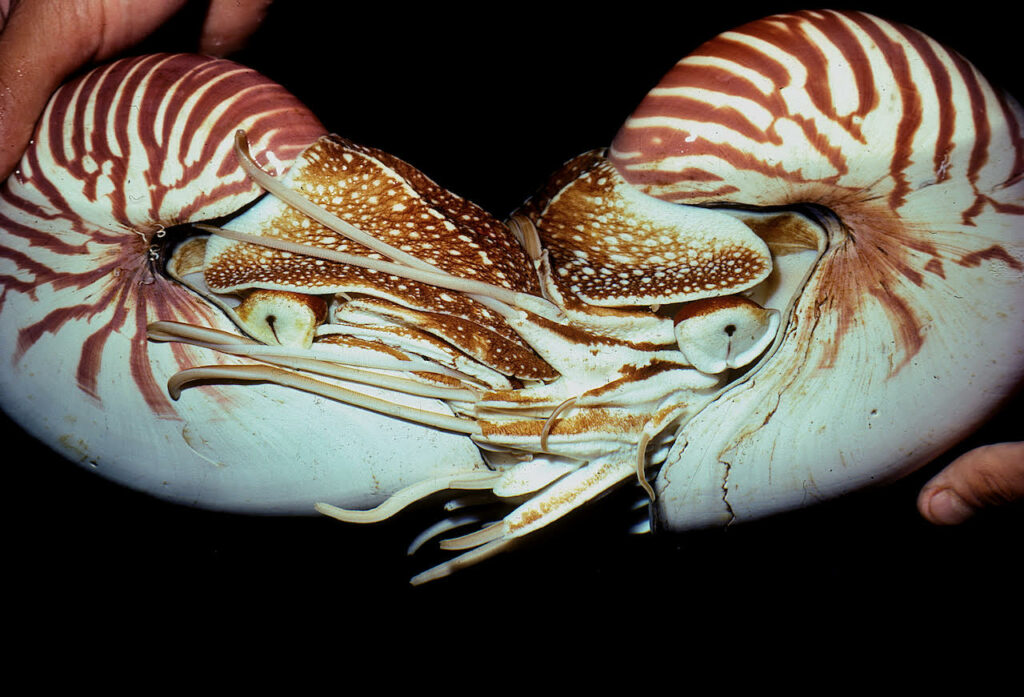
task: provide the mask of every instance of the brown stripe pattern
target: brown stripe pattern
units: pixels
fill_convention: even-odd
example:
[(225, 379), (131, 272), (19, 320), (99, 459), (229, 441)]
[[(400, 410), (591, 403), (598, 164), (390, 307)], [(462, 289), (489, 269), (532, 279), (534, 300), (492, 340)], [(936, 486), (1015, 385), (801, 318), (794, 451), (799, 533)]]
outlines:
[[(59, 307), (37, 302), (38, 316), (20, 318), (19, 356), (45, 338), (78, 322), (81, 350), (76, 369), (78, 387), (94, 396), (100, 370), (120, 370), (120, 366), (100, 365), (104, 346), (114, 332), (131, 336), (130, 375), (155, 413), (174, 413), (162, 387), (153, 377), (146, 345), (146, 325), (160, 319), (215, 324), (217, 313), (154, 271), (157, 238), (170, 226), (224, 216), (256, 198), (260, 193), (238, 166), (231, 148), (235, 130), (245, 128), (258, 160), (270, 170), (282, 169), (324, 131), (318, 120), (282, 87), (235, 63), (198, 56), (165, 54), (123, 60), (96, 70), (61, 88), (50, 101), (28, 151), (0, 194), (0, 255), (15, 271), (0, 275), (5, 300), (10, 292), (35, 294), (47, 285), (64, 291)], [(176, 348), (181, 366), (187, 365), (186, 349)]]
[[(1021, 115), (1010, 99), (992, 88), (965, 59), (912, 28), (854, 12), (810, 11), (769, 17), (720, 35), (678, 63), (640, 105), (615, 139), (609, 156), (627, 180), (648, 193), (677, 203), (727, 203), (760, 206), (782, 206), (807, 202), (829, 208), (841, 222), (807, 297), (816, 297), (835, 315), (836, 340), (822, 358), (824, 367), (832, 363), (841, 340), (868, 302), (879, 304), (889, 319), (897, 354), (895, 373), (920, 350), (928, 320), (911, 299), (916, 289), (943, 282), (945, 265), (970, 263), (979, 229), (1020, 227), (1021, 195), (1009, 187), (1024, 174)], [(1005, 260), (1018, 271), (1016, 260), (995, 250), (987, 258)]]

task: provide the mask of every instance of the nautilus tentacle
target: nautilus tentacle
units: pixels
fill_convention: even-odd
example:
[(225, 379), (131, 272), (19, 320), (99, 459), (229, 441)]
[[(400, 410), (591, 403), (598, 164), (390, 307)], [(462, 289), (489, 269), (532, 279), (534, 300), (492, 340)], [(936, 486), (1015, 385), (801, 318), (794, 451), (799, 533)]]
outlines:
[[(586, 155), (568, 168), (569, 176), (531, 200), (512, 229), (390, 154), (326, 135), (304, 151), (280, 181), (249, 162), (246, 138), (237, 138), (238, 157), (271, 195), (221, 227), (202, 227), (213, 235), (190, 242), (202, 249), (202, 264), (191, 266), (192, 247), (182, 246), (171, 262), (172, 274), (206, 295), (254, 339), (267, 333), (262, 313), (239, 312), (249, 302), (276, 308), (285, 297), (290, 319), (308, 323), (314, 341), (305, 341), (308, 331), (290, 331), (291, 344), (272, 330), (274, 362), (304, 373), (297, 376), (276, 368), (183, 371), (172, 383), (176, 391), (196, 378), (249, 380), (256, 377), (426, 425), (469, 435), (481, 448), (495, 474), (478, 478), (473, 471), (428, 479), (409, 486), (372, 510), (352, 510), (326, 500), (319, 510), (347, 522), (374, 522), (438, 491), (485, 487), (513, 509), (491, 526), (443, 542), (443, 548), (463, 553), (414, 579), (429, 580), (486, 557), (558, 519), (626, 479), (644, 475), (646, 464), (666, 454), (668, 426), (693, 413), (722, 385), (722, 378), (691, 367), (676, 342), (672, 319), (648, 308), (630, 310), (601, 304), (645, 306), (732, 293), (757, 284), (767, 276), (772, 264), (767, 246), (745, 223), (725, 213), (675, 206), (638, 193), (615, 174), (604, 158)], [(366, 368), (361, 355), (371, 348), (389, 351), (407, 364), (409, 375), (383, 383), (378, 372), (350, 378), (415, 395), (427, 388), (444, 398), (455, 414), (443, 419), (383, 400), (373, 401), (319, 384), (319, 376)], [(159, 323), (150, 326), (150, 337), (248, 354), (253, 347), (200, 327)], [(664, 255), (699, 254), (705, 262), (690, 271), (656, 273), (639, 240), (646, 235), (657, 241)], [(632, 256), (601, 242), (603, 230), (638, 239)], [(298, 299), (330, 297), (326, 323)], [(597, 195), (605, 204), (599, 216), (586, 206)], [(558, 239), (558, 221), (574, 220), (564, 239)], [(409, 361), (435, 361), (431, 371)]]
[[(803, 505), (902, 474), (936, 456), (978, 425), (1024, 375), (1024, 132), (1019, 104), (991, 87), (965, 59), (913, 29), (860, 13), (802, 12), (759, 20), (713, 39), (679, 62), (643, 101), (614, 140), (610, 157), (625, 178), (644, 192), (677, 203), (764, 207), (807, 205), (820, 222), (824, 249), (788, 317), (783, 317), (784, 335), (763, 364), (684, 425), (657, 481), (658, 518), (665, 527), (681, 528), (746, 519)], [(784, 228), (766, 226), (768, 243), (785, 238)]]
[[(245, 175), (232, 150), (237, 129), (248, 132), (254, 157), (271, 171), (282, 172), (301, 151), (325, 131), (316, 118), (283, 88), (239, 64), (197, 56), (162, 55), (119, 61), (67, 85), (54, 95), (18, 171), (7, 181), (0, 198), (0, 361), (0, 396), (4, 410), (24, 428), (68, 458), (117, 481), (171, 500), (227, 510), (308, 513), (321, 498), (352, 506), (368, 506), (416, 481), (478, 467), (482, 461), (467, 437), (389, 418), (304, 392), (268, 385), (258, 391), (230, 385), (203, 386), (172, 402), (166, 383), (179, 370), (209, 364), (224, 366), (253, 362), (203, 348), (147, 340), (147, 325), (159, 321), (178, 321), (238, 333), (221, 310), (163, 275), (165, 230), (186, 223), (218, 219), (250, 204), (263, 192)], [(437, 399), (410, 396), (409, 401), (426, 409), (450, 413)], [(424, 447), (381, 451), (380, 443), (418, 440)], [(358, 467), (339, 466), (338, 459), (360, 462)]]

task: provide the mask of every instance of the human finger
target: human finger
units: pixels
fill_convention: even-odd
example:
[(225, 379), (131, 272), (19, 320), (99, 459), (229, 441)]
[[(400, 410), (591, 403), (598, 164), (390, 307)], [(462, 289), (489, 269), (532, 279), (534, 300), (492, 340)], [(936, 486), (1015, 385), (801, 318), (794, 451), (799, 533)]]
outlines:
[[(24, 0), (9, 3), (6, 21), (0, 28), (0, 180), (6, 178), (15, 167), (30, 138), (35, 124), (51, 94), (70, 74), (86, 64), (107, 59), (140, 42), (182, 9), (188, 0), (69, 0), (59, 3), (48, 0)], [(240, 48), (261, 23), (271, 0), (211, 0), (200, 35), (200, 50), (213, 55), (225, 55)]]
[(954, 525), (964, 522), (982, 509), (1024, 499), (1024, 442), (1010, 442), (983, 446), (969, 451), (952, 462), (923, 487), (918, 497), (917, 505), (920, 512), (930, 522), (941, 525)]
[(204, 53), (216, 56), (224, 56), (241, 49), (247, 40), (261, 25), (272, 0), (211, 0), (203, 27), (200, 42), (200, 50)]
[(12, 6), (0, 36), (0, 180), (12, 171), (29, 140), (36, 121), (55, 88), (83, 64), (109, 57), (141, 40), (181, 8), (186, 0), (167, 0), (156, 2), (133, 2), (129, 0), (76, 0), (58, 3), (36, 0), (25, 0)]

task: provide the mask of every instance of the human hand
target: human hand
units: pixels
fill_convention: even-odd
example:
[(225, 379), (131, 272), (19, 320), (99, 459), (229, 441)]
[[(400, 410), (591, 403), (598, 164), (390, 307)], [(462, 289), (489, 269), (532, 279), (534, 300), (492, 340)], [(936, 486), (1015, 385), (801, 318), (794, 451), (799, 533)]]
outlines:
[[(28, 143), (37, 120), (54, 90), (72, 73), (84, 65), (108, 59), (143, 40), (188, 4), (188, 0), (68, 0), (58, 3), (51, 0), (0, 0), (0, 182), (11, 173)], [(199, 50), (210, 55), (224, 55), (240, 48), (259, 25), (271, 0), (210, 0), (199, 38)]]
[(981, 509), (1024, 499), (1024, 442), (1009, 442), (978, 447), (957, 458), (925, 485), (918, 496), (917, 505), (920, 512), (928, 521), (940, 525), (955, 525), (965, 521)]

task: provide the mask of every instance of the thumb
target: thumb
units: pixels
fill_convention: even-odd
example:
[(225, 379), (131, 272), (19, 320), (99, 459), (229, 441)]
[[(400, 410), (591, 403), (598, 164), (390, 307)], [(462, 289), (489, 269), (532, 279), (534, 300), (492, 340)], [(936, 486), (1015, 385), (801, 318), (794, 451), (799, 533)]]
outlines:
[[(68, 0), (58, 3), (47, 0), (25, 0), (9, 4), (9, 11), (4, 15), (4, 0), (0, 0), (0, 182), (14, 169), (51, 94), (68, 75), (89, 62), (106, 59), (136, 44), (157, 29), (186, 5), (186, 0)], [(203, 52), (222, 55), (240, 48), (260, 24), (272, 0), (209, 0), (200, 42)]]
[(0, 32), (0, 181), (13, 169), (30, 138), (36, 121), (53, 91), (73, 71), (92, 60), (105, 58), (140, 40), (177, 11), (185, 0), (163, 0), (142, 4), (135, 2), (115, 2), (111, 0), (79, 0), (57, 3), (34, 0), (23, 0), (12, 5)]
[(210, 0), (205, 21), (203, 25), (200, 46), (201, 52), (211, 55), (224, 56), (243, 48), (248, 38), (259, 28), (265, 17), (272, 0)]
[(982, 446), (966, 453), (952, 462), (923, 487), (916, 503), (920, 512), (929, 522), (940, 525), (953, 525), (962, 523), (981, 509), (1024, 499), (1024, 442), (1015, 442)]

